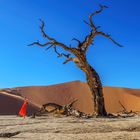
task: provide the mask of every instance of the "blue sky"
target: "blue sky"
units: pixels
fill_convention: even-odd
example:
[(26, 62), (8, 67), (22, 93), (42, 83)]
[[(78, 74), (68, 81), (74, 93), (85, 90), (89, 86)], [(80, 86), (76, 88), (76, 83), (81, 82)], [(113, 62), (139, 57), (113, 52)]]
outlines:
[(83, 20), (88, 20), (89, 14), (98, 9), (98, 4), (103, 4), (108, 6), (109, 8), (99, 15), (94, 18), (95, 24), (101, 26), (102, 31), (111, 34), (114, 39), (125, 47), (121, 49), (108, 40), (102, 37), (97, 37), (94, 43), (95, 45), (90, 47), (87, 53), (87, 57), (90, 63), (97, 71), (100, 75), (104, 86), (114, 86), (136, 88), (140, 88), (140, 37), (139, 33), (140, 29), (140, 0), (115, 0), (111, 1), (107, 0), (56, 0), (0, 0), (0, 72), (0, 88), (21, 86), (38, 85), (47, 85), (61, 83), (76, 80), (86, 81), (83, 73), (71, 62), (65, 65), (61, 64), (65, 59), (58, 59), (52, 49), (47, 52), (43, 49), (35, 46), (33, 47), (26, 46), (36, 40), (46, 41), (42, 37), (39, 28), (40, 23), (38, 18), (42, 18), (46, 23), (46, 33), (55, 38), (59, 41), (69, 45), (73, 37), (78, 38), (81, 40), (89, 33), (90, 29), (87, 25), (83, 23)]

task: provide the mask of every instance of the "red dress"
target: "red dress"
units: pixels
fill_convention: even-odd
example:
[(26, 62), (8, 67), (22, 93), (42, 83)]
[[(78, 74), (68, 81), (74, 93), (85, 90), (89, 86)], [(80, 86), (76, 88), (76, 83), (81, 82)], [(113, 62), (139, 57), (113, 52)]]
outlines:
[(25, 117), (26, 115), (27, 102), (26, 98), (19, 112), (19, 115)]

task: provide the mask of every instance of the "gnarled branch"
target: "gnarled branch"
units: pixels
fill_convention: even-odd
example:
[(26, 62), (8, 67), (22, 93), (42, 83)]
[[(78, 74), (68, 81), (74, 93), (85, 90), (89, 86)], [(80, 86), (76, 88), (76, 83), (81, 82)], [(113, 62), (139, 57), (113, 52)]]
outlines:
[(53, 43), (49, 42), (47, 42), (43, 44), (42, 44), (38, 41), (36, 42), (34, 42), (28, 45), (29, 46), (37, 45), (41, 47), (44, 47)]
[(106, 34), (103, 32), (97, 32), (96, 35), (101, 35), (107, 38), (113, 42), (115, 44), (120, 47), (124, 47), (123, 46), (115, 41), (111, 36), (112, 35)]
[(72, 41), (77, 41), (79, 45), (80, 44), (81, 44), (80, 40), (79, 40), (75, 38), (73, 38)]
[(109, 35), (103, 32), (97, 30), (101, 27), (99, 26), (96, 27), (94, 23), (93, 22), (93, 16), (94, 16), (100, 13), (106, 8), (108, 8), (108, 7), (103, 5), (99, 5), (100, 7), (100, 9), (92, 13), (89, 17), (89, 19), (90, 23), (89, 23), (86, 21), (84, 21), (85, 23), (89, 25), (92, 29), (90, 32), (90, 34), (86, 36), (85, 40), (82, 42), (80, 48), (86, 52), (88, 48), (92, 43), (94, 40), (94, 39), (97, 35), (101, 35), (109, 39), (115, 44), (120, 47), (124, 47), (118, 43)]
[(65, 57), (67, 59), (62, 63), (65, 64), (71, 60), (73, 58), (70, 58), (70, 55), (72, 54), (69, 54), (59, 53), (56, 48), (55, 46), (54, 49), (55, 53), (59, 56), (56, 57)]
[(89, 45), (94, 43), (92, 43), (95, 35), (95, 33), (93, 33), (93, 28), (90, 32), (90, 34), (86, 36), (83, 42), (82, 43), (82, 47), (81, 45), (82, 50), (84, 50), (86, 52), (88, 48), (88, 46), (91, 46)]
[(71, 54), (69, 54), (59, 53), (56, 48), (55, 46), (54, 49), (55, 53), (59, 56), (57, 57), (62, 57), (63, 56), (67, 58), (69, 58)]
[(42, 24), (40, 27), (41, 32), (44, 38), (46, 38), (51, 41), (55, 41), (55, 39), (50, 37), (46, 34), (44, 29), (45, 25), (44, 21), (40, 19), (40, 20)]
[(62, 63), (65, 64), (72, 60), (72, 58), (68, 58)]
[(93, 27), (93, 29), (96, 33), (97, 28), (94, 24), (92, 19), (94, 15), (95, 17), (95, 15), (100, 13), (105, 9), (103, 8), (108, 8), (108, 7), (103, 5), (99, 5), (100, 7), (100, 9), (92, 13), (89, 17), (90, 25), (92, 29)]
[(39, 43), (39, 40), (38, 42), (34, 42), (31, 44), (29, 44), (29, 46), (36, 45), (43, 47), (50, 45), (52, 46), (48, 47), (49, 48), (56, 46), (60, 46), (62, 48), (67, 51), (70, 51), (71, 53), (71, 49), (73, 49), (64, 44), (60, 42), (59, 42), (53, 38), (47, 35), (44, 29), (45, 24), (43, 20), (39, 20), (41, 21), (41, 24), (40, 29), (43, 36), (43, 37), (48, 39), (50, 41), (43, 44)]

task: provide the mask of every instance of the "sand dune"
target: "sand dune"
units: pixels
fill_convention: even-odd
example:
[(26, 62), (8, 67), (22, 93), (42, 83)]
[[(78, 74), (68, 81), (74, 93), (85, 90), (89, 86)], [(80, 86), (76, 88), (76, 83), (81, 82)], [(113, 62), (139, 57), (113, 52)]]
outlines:
[[(19, 97), (21, 96), (12, 95), (8, 93), (4, 92), (0, 92), (0, 115), (17, 115), (24, 101), (23, 102), (23, 98)], [(27, 114), (29, 115), (33, 113), (35, 111), (39, 109), (38, 107), (31, 103), (29, 103), (27, 109)]]
[(121, 102), (128, 111), (140, 111), (140, 94), (140, 90), (136, 90), (139, 91), (139, 94), (137, 91), (136, 95), (137, 94), (136, 96), (135, 93), (135, 89), (122, 88), (108, 87), (104, 87), (104, 94), (106, 103), (104, 104), (106, 104), (106, 108), (108, 112), (118, 112), (123, 110), (123, 109), (119, 103), (119, 101)]
[[(90, 114), (94, 111), (91, 93), (87, 84), (79, 81), (75, 81), (71, 82), (54, 85), (48, 86), (37, 86), (21, 87), (13, 88), (12, 90), (13, 92), (9, 94), (15, 94), (16, 97), (27, 97), (31, 103), (29, 111), (30, 113), (37, 109), (37, 107), (41, 107), (42, 105), (46, 103), (51, 102), (57, 103), (62, 105), (67, 104), (74, 100), (74, 99), (78, 99), (78, 100), (74, 105), (73, 107), (80, 110), (81, 111)], [(119, 88), (111, 87), (104, 87), (105, 104), (108, 112), (118, 112), (122, 110), (123, 109), (119, 103), (119, 101), (125, 106), (127, 110), (140, 111), (140, 90), (138, 89)], [(15, 97), (3, 94), (0, 94), (0, 101), (4, 102), (0, 102), (1, 106), (0, 107), (0, 112), (4, 112), (2, 108), (2, 106), (8, 110), (8, 106), (6, 106), (6, 102), (11, 104), (10, 108), (15, 108), (10, 110), (8, 114), (12, 113), (14, 114), (18, 110), (22, 103), (21, 99), (18, 98), (18, 101)], [(34, 108), (33, 106), (34, 103)]]

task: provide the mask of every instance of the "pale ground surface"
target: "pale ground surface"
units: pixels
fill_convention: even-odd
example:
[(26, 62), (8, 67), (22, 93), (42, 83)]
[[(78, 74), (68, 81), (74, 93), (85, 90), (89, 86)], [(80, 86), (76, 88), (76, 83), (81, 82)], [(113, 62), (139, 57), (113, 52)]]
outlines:
[(0, 138), (0, 139), (6, 140), (10, 139), (11, 140), (140, 140), (140, 117), (124, 118), (115, 119), (99, 118), (85, 119), (81, 119), (69, 117), (51, 117), (53, 116), (46, 117), (42, 117), (33, 119), (29, 118), (28, 117), (24, 119), (19, 117), (13, 116), (0, 116), (0, 133), (5, 132), (10, 132), (21, 131), (21, 133), (11, 138)]

